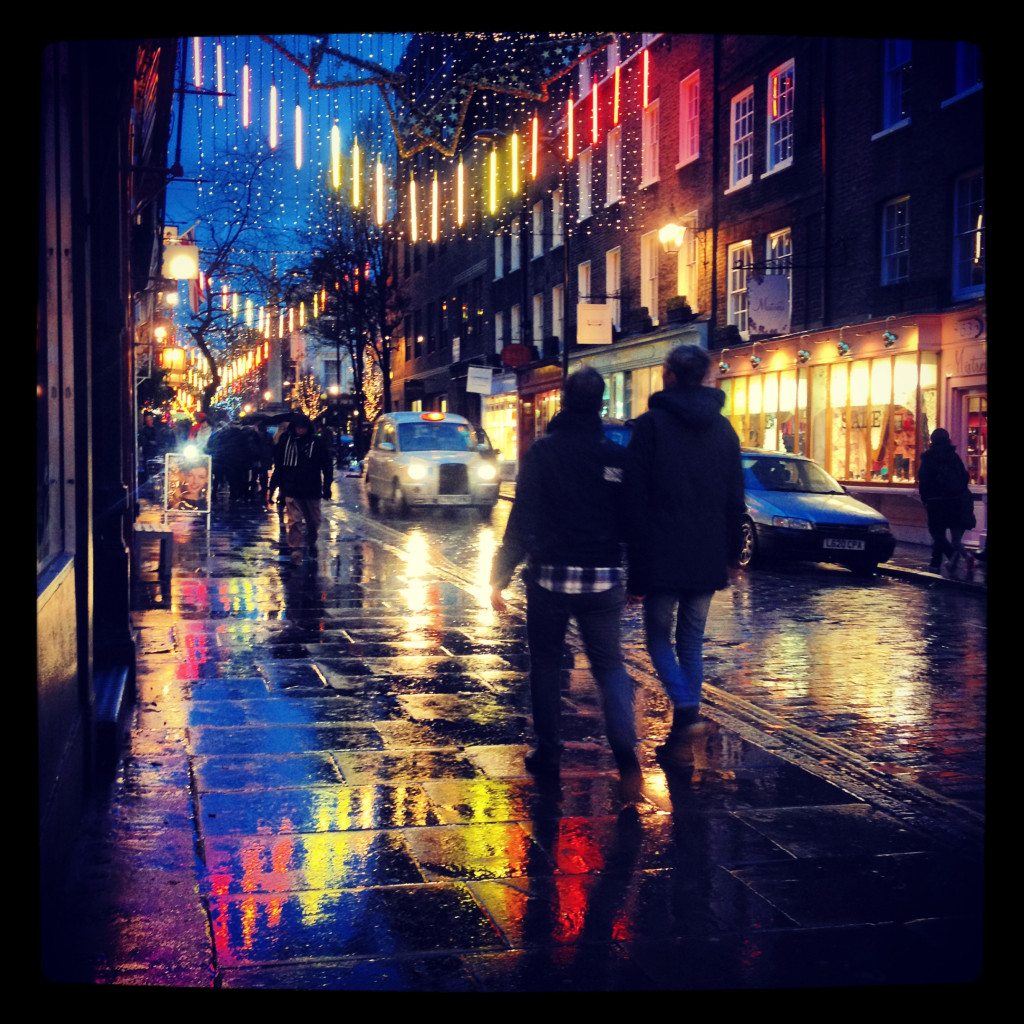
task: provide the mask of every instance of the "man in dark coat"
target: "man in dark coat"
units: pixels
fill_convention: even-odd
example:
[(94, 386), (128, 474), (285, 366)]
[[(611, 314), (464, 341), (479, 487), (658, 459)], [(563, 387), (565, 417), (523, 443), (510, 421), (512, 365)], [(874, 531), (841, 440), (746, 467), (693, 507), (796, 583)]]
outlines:
[(302, 413), (296, 413), (291, 417), (290, 428), (282, 437), (275, 450), (275, 479), (285, 500), (287, 515), (287, 541), (293, 551), (301, 551), (305, 531), (306, 546), (312, 555), (317, 552), (317, 537), (321, 519), (320, 498), (329, 500), (331, 496), (333, 465), (330, 452), (323, 440), (314, 434), (310, 419)]
[(663, 367), (664, 390), (651, 396), (648, 412), (637, 418), (629, 446), (626, 479), (630, 526), (628, 587), (631, 602), (643, 601), (647, 648), (655, 669), (675, 708), (669, 740), (657, 752), (670, 762), (685, 752), (686, 733), (698, 719), (703, 673), (703, 632), (714, 591), (727, 587), (730, 567), (736, 567), (741, 550), (745, 503), (739, 441), (730, 423), (721, 413), (725, 393), (702, 384), (710, 362), (707, 353), (697, 346), (681, 345), (669, 353)]
[[(973, 560), (963, 547), (961, 541), (965, 531), (974, 528), (976, 521), (973, 511), (973, 498), (969, 489), (969, 475), (945, 429), (939, 428), (930, 434), (930, 447), (922, 454), (918, 476), (919, 493), (927, 511), (928, 529), (933, 541), (930, 568), (939, 572), (944, 554), (951, 559), (966, 556), (969, 570), (973, 565)], [(947, 539), (947, 529), (952, 540)]]
[(560, 676), (565, 636), (570, 616), (576, 619), (592, 670), (600, 688), (608, 738), (622, 778), (623, 795), (629, 800), (639, 799), (642, 776), (637, 756), (634, 708), (635, 685), (625, 669), (620, 648), (620, 619), (625, 600), (624, 575), (621, 565), (624, 516), (622, 485), (625, 449), (604, 437), (600, 419), (605, 379), (596, 371), (588, 367), (567, 378), (562, 411), (552, 419), (546, 436), (536, 441), (524, 455), (517, 483), (516, 498), (491, 572), (492, 606), (501, 614), (508, 610), (500, 591), (507, 586), (518, 564), (527, 557), (527, 632), (531, 663), (530, 682), (536, 748), (526, 758), (526, 767), (537, 776), (557, 777), (562, 747), (560, 732)]

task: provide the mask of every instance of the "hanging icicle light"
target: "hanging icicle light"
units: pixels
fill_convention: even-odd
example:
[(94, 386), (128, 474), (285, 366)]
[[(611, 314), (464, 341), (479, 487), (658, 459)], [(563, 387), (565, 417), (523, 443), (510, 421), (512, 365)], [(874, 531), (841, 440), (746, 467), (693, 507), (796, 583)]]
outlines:
[(353, 203), (354, 208), (360, 207), (360, 151), (357, 138), (355, 138), (353, 146), (352, 165)]
[(538, 172), (539, 132), (539, 116), (535, 113), (532, 120), (531, 143), (531, 178), (536, 179)]
[(216, 69), (217, 103), (218, 107), (223, 108), (224, 104), (224, 77), (223, 46), (219, 41), (216, 47)]
[(297, 103), (295, 109), (295, 165), (297, 170), (301, 170), (303, 159), (302, 128), (302, 107)]
[(613, 125), (617, 126), (619, 122), (620, 112), (620, 68), (617, 64), (614, 71), (613, 118)]
[(262, 334), (265, 332), (265, 314), (264, 307), (259, 307), (258, 322), (258, 332)]
[(570, 94), (567, 104), (567, 160), (572, 161), (574, 157), (574, 103)]
[(598, 81), (595, 75), (592, 85), (591, 95), (592, 93), (592, 111), (591, 140), (594, 145), (598, 140)]
[(519, 136), (517, 132), (513, 132), (511, 139), (511, 190), (514, 195), (518, 194), (519, 190), (519, 178), (520, 174), (519, 157)]
[(269, 342), (265, 342), (263, 346), (264, 358), (269, 358), (269, 353), (270, 355), (269, 348), (270, 350)]
[(341, 154), (341, 135), (340, 128), (336, 120), (331, 129), (330, 139), (331, 155), (331, 165), (332, 183), (335, 191), (340, 191), (342, 183)]
[(496, 148), (492, 146), (489, 164), (489, 211), (492, 215), (496, 212), (497, 206), (497, 153)]
[(326, 296), (327, 298), (326, 286), (322, 286), (320, 294), (320, 299), (321, 309), (324, 310), (326, 309)]
[(312, 305), (313, 311), (313, 315), (314, 319), (319, 317), (319, 293), (314, 293)]
[(202, 68), (202, 45), (201, 38), (197, 36), (193, 38), (193, 52), (194, 84), (197, 89), (202, 88), (203, 81)]
[(233, 292), (231, 300), (232, 312), (233, 319), (237, 320), (239, 309), (239, 297), (237, 292)]
[(385, 217), (384, 166), (379, 156), (376, 163), (376, 219), (378, 225), (382, 225)]
[(416, 185), (412, 172), (410, 172), (409, 197), (410, 195), (410, 238), (413, 243), (417, 242), (418, 238), (417, 213), (416, 190)]
[(222, 309), (225, 310), (228, 308), (229, 299), (228, 298), (228, 287), (226, 282), (222, 282), (221, 291)]
[(246, 327), (252, 328), (253, 324), (253, 303), (251, 299), (246, 299), (245, 320)]
[(465, 218), (465, 177), (463, 160), (460, 155), (457, 173), (457, 222), (460, 227), (463, 226)]
[(243, 128), (248, 129), (251, 123), (250, 106), (250, 77), (251, 75), (249, 66), (247, 62), (243, 67), (242, 74), (242, 120)]
[(300, 327), (304, 327), (306, 323), (306, 305), (304, 301), (301, 300), (299, 310), (299, 319)]
[(432, 187), (431, 224), (431, 242), (437, 242), (439, 233), (439, 187), (437, 171), (435, 169), (433, 178)]
[(271, 149), (276, 149), (278, 142), (278, 108), (277, 89), (276, 84), (271, 83), (269, 97), (269, 145)]
[(288, 307), (288, 328), (290, 334), (294, 331), (294, 307)]

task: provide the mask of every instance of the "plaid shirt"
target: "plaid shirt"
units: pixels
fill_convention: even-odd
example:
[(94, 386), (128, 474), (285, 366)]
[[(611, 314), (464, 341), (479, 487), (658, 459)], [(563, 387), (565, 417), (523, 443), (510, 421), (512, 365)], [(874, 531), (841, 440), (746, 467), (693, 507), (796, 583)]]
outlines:
[(554, 565), (537, 565), (535, 569), (535, 579), (538, 585), (549, 591), (567, 594), (578, 594), (603, 592), (625, 583), (625, 574), (622, 567), (585, 567)]

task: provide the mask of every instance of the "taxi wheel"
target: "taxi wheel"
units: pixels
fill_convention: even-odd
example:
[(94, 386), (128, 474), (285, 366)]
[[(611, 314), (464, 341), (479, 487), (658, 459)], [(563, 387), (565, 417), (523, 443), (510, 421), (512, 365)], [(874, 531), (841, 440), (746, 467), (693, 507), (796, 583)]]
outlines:
[(758, 562), (758, 546), (756, 528), (750, 518), (745, 518), (742, 523), (742, 546), (738, 561), (741, 568), (750, 568)]

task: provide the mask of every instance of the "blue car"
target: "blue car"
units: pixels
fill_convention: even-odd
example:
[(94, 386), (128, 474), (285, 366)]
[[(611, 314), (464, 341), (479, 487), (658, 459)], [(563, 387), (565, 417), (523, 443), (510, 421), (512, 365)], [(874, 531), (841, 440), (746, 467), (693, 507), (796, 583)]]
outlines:
[(799, 455), (743, 449), (742, 456), (747, 514), (743, 526), (744, 540), (740, 563), (745, 567), (770, 559), (789, 559), (837, 563), (863, 574), (872, 574), (879, 563), (892, 557), (895, 542), (887, 519), (874, 509), (848, 495), (842, 486), (812, 460)]

